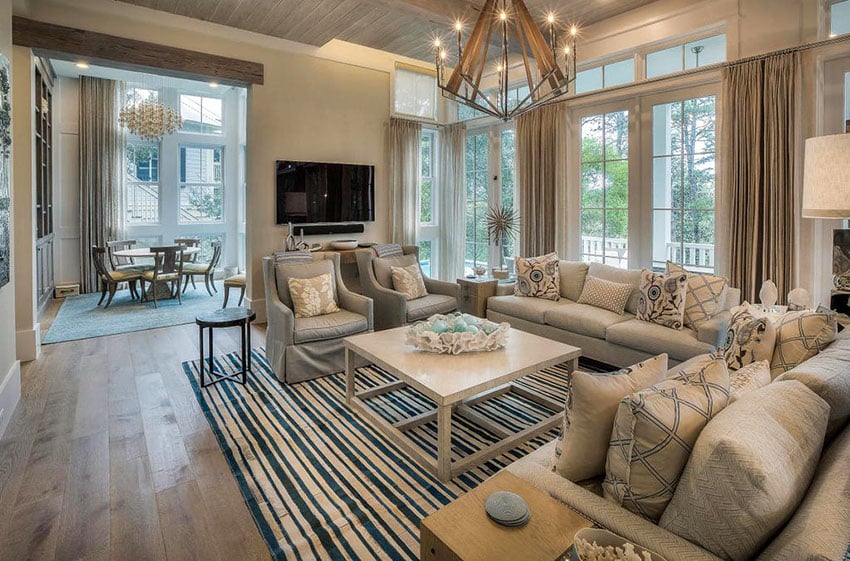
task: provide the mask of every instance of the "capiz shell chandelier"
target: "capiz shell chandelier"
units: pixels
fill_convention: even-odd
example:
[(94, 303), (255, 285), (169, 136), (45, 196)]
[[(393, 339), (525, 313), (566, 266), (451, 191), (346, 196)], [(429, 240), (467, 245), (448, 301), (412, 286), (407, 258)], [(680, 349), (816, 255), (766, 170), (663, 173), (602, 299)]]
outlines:
[(126, 107), (119, 113), (119, 122), (132, 133), (148, 141), (157, 141), (162, 139), (165, 135), (173, 133), (182, 127), (182, 119), (177, 111), (155, 100), (144, 100)]
[[(434, 42), (436, 67), (439, 86), (444, 96), (489, 115), (506, 121), (567, 93), (576, 76), (576, 39), (579, 29), (574, 25), (559, 27), (555, 13), (549, 13), (545, 19), (545, 29), (541, 28), (522, 0), (486, 0), (465, 45), (463, 45), (463, 22), (457, 21), (454, 27), (457, 43), (456, 63), (448, 78), (444, 80), (449, 53), (439, 37)], [(517, 87), (527, 86), (527, 93), (512, 100), (510, 94)]]

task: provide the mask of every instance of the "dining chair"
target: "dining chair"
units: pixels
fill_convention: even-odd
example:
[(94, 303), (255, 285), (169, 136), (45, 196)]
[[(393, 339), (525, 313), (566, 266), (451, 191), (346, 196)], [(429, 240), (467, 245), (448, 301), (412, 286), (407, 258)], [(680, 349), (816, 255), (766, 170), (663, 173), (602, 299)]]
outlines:
[(193, 287), (195, 287), (194, 276), (204, 276), (204, 280), (207, 291), (212, 297), (217, 290), (214, 284), (214, 277), (215, 271), (221, 256), (222, 248), (221, 241), (216, 241), (211, 242), (213, 253), (209, 262), (205, 263), (183, 262), (183, 268), (182, 275), (185, 279), (182, 290), (184, 293), (191, 279)]
[[(200, 238), (185, 238), (174, 238), (174, 245), (181, 245), (187, 248), (192, 248), (196, 247), (200, 248), (201, 242)], [(186, 254), (182, 257), (184, 262), (196, 262), (197, 260), (198, 253), (194, 253), (192, 254)]]
[(96, 272), (101, 284), (101, 297), (97, 305), (100, 306), (106, 296), (108, 291), (109, 297), (104, 308), (108, 308), (111, 304), (119, 284), (125, 282), (129, 283), (131, 298), (134, 299), (137, 297), (136, 286), (136, 282), (141, 280), (142, 272), (134, 269), (120, 270), (114, 270), (110, 271), (106, 264), (106, 259), (107, 247), (91, 246), (92, 261), (94, 262)]
[[(180, 285), (184, 263), (183, 258), (183, 246), (175, 245), (171, 246), (151, 247), (150, 251), (154, 254), (154, 269), (142, 272), (141, 277), (142, 290), (146, 300), (149, 299), (148, 294), (152, 292), (155, 309), (157, 306), (159, 283), (167, 283), (171, 284), (170, 297), (177, 297), (179, 304), (182, 304)], [(150, 291), (145, 291), (145, 281), (151, 283)]]

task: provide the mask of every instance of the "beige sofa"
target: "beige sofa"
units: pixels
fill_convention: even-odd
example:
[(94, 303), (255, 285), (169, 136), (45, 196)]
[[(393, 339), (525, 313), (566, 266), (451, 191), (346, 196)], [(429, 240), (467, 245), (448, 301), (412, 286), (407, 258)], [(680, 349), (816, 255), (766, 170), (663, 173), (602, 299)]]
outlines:
[[(487, 304), (487, 318), (493, 321), (510, 323), (512, 327), (580, 347), (585, 357), (619, 367), (625, 367), (662, 353), (669, 354), (670, 364), (674, 365), (714, 349), (725, 335), (730, 315), (729, 310), (740, 304), (740, 290), (727, 288), (721, 312), (700, 327), (699, 331), (686, 328), (676, 330), (636, 319), (640, 270), (624, 270), (597, 263), (590, 264), (560, 261), (560, 287), (561, 299), (557, 302), (543, 299), (513, 296), (513, 284), (499, 285), (497, 296), (489, 298)], [(623, 315), (592, 306), (577, 303), (587, 275), (634, 286)]]

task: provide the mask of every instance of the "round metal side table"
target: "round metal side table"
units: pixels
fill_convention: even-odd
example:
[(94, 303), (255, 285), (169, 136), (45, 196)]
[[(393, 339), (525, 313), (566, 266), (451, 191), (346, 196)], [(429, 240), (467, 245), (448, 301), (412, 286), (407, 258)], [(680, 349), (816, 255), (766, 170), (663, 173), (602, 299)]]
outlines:
[[(197, 316), (195, 321), (199, 328), (200, 366), (200, 384), (202, 388), (227, 380), (232, 380), (244, 385), (247, 380), (247, 373), (251, 371), (251, 339), (250, 324), (257, 317), (253, 311), (243, 308), (226, 308)], [(239, 327), (241, 332), (241, 371), (228, 374), (215, 371), (214, 362), (214, 356), (213, 329), (226, 327)], [(208, 356), (209, 377), (211, 381), (206, 382), (204, 350), (204, 328), (208, 329), (208, 341), (209, 345)]]

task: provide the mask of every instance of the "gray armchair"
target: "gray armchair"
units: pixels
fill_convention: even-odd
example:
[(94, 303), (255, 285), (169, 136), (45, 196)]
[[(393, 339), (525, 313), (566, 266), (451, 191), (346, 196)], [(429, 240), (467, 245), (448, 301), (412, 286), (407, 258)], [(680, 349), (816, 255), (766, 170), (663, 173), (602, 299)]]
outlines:
[[(313, 260), (306, 262), (276, 262), (274, 257), (264, 257), (263, 264), (267, 313), (266, 356), (278, 379), (286, 383), (293, 383), (312, 379), (341, 371), (345, 368), (344, 347), (341, 338), (373, 330), (373, 304), (371, 299), (349, 291), (341, 280), (339, 254), (318, 252), (313, 254)], [(329, 272), (333, 280), (339, 312), (308, 318), (296, 318), (289, 291), (288, 278), (312, 278)]]
[(459, 295), (459, 286), (455, 283), (441, 281), (430, 278), (422, 274), (428, 295), (414, 300), (407, 300), (403, 294), (393, 289), (391, 267), (403, 267), (419, 263), (419, 248), (415, 246), (402, 246), (403, 255), (399, 256), (379, 258), (373, 249), (357, 250), (356, 256), (361, 284), (364, 294), (375, 301), (375, 330), (382, 330), (397, 327), (423, 319), (438, 313), (443, 314), (452, 312), (458, 309)]

